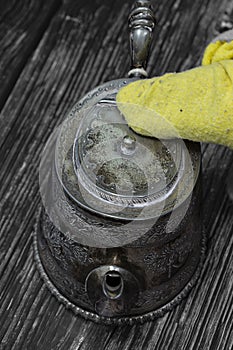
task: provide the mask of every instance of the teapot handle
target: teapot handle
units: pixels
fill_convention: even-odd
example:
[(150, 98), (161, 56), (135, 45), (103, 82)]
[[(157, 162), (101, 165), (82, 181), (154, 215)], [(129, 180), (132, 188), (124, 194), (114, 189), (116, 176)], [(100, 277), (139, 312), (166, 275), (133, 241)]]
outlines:
[(140, 1), (135, 1), (134, 5), (130, 13), (129, 18), (130, 40), (131, 67), (131, 69), (128, 73), (129, 77), (147, 77), (146, 69), (152, 38), (152, 33), (156, 22), (153, 10), (151, 4), (149, 0), (138, 0)]

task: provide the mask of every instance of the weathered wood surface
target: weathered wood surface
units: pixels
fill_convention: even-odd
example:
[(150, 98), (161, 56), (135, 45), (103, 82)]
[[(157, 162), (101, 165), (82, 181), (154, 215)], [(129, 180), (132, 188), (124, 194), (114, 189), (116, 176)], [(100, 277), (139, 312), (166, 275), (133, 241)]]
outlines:
[[(62, 120), (67, 111), (85, 92), (105, 81), (124, 76), (128, 69), (128, 41), (126, 21), (132, 0), (94, 0), (64, 1), (61, 7), (58, 1), (11, 1), (0, 1), (1, 15), (0, 32), (1, 54), (1, 89), (0, 94), (2, 105), (0, 124), (1, 135), (0, 142), (0, 210), (1, 214), (0, 259), (0, 349), (72, 349), (129, 349), (190, 350), (203, 349), (220, 350), (233, 348), (233, 280), (232, 276), (233, 262), (233, 204), (226, 190), (226, 182), (233, 181), (232, 165), (233, 155), (229, 149), (212, 145), (203, 145), (203, 207), (204, 221), (208, 235), (208, 247), (207, 256), (200, 280), (187, 299), (175, 309), (160, 319), (140, 325), (130, 326), (104, 326), (76, 317), (64, 308), (49, 292), (40, 278), (33, 260), (32, 235), (36, 212), (40, 202), (38, 179), (38, 169), (40, 154), (49, 135)], [(149, 67), (150, 75), (156, 75), (169, 71), (182, 70), (196, 65), (205, 46), (227, 21), (233, 19), (232, 0), (202, 0), (190, 1), (170, 0), (159, 2), (153, 1), (159, 23), (156, 32)], [(7, 31), (12, 35), (5, 35)]]
[(16, 1), (9, 0), (11, 1), (0, 1), (0, 75), (1, 79), (0, 102), (0, 108), (2, 108), (4, 103), (18, 78), (26, 62), (42, 37), (51, 19), (61, 4), (61, 0), (39, 1), (38, 2), (29, 0), (23, 1), (22, 0)]

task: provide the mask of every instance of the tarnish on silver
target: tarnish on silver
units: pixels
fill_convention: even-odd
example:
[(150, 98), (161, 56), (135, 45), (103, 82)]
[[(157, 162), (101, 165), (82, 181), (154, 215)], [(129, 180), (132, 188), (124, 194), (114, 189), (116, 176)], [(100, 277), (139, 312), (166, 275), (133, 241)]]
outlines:
[(136, 1), (131, 12), (129, 16), (130, 40), (131, 65), (131, 69), (128, 74), (131, 77), (147, 77), (146, 67), (150, 49), (153, 29), (155, 25), (155, 17), (151, 6), (150, 1), (144, 0)]
[[(202, 230), (201, 217), (200, 144), (191, 142), (155, 140), (135, 134), (128, 126), (116, 106), (116, 95), (120, 89), (135, 80), (130, 78), (111, 81), (95, 88), (77, 102), (69, 112), (64, 122), (45, 147), (40, 167), (40, 189), (43, 207), (39, 209), (34, 235), (34, 245), (35, 259), (40, 275), (53, 295), (76, 314), (93, 321), (107, 324), (140, 323), (162, 316), (182, 301), (197, 281), (203, 265), (205, 248), (205, 235)], [(154, 22), (154, 18), (148, 1), (138, 1), (130, 16), (131, 38), (133, 45), (133, 77), (144, 76)], [(160, 212), (160, 202), (164, 205)]]
[(34, 256), (38, 271), (41, 277), (42, 278), (51, 294), (55, 296), (57, 300), (61, 303), (68, 309), (72, 311), (75, 315), (83, 317), (85, 319), (90, 320), (94, 322), (108, 325), (112, 325), (114, 324), (118, 325), (127, 324), (132, 325), (136, 323), (140, 323), (142, 324), (149, 321), (152, 321), (156, 318), (162, 317), (165, 313), (169, 312), (176, 306), (181, 303), (184, 298), (186, 298), (192, 289), (196, 284), (200, 276), (203, 266), (205, 258), (206, 246), (206, 235), (203, 231), (202, 239), (200, 260), (198, 266), (193, 275), (182, 291), (175, 296), (171, 301), (165, 304), (161, 307), (154, 310), (150, 312), (145, 312), (135, 316), (119, 317), (114, 317), (104, 316), (87, 310), (70, 301), (63, 293), (62, 295), (50, 278), (41, 260), (38, 248), (38, 232), (40, 232), (40, 221), (41, 209), (38, 213), (37, 221), (35, 227), (33, 235), (33, 240)]

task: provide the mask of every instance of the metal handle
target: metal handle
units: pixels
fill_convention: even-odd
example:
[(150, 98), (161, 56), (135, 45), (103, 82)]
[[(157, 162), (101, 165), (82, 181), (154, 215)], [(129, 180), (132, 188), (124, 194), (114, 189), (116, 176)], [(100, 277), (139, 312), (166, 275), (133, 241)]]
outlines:
[(153, 10), (151, 4), (149, 0), (140, 0), (136, 1), (129, 16), (130, 40), (131, 65), (131, 69), (128, 74), (129, 76), (140, 77), (142, 76), (147, 77), (146, 68), (151, 44), (152, 36), (153, 29), (155, 25), (155, 18)]

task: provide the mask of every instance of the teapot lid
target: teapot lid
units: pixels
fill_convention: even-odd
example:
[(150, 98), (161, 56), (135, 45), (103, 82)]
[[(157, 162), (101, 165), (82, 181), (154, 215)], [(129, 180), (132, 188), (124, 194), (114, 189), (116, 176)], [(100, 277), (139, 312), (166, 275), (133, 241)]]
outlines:
[[(139, 135), (129, 128), (122, 114), (118, 108), (115, 99), (116, 93), (122, 85), (129, 83), (132, 79), (126, 81), (118, 80), (107, 83), (101, 87), (95, 89), (78, 104), (73, 109), (63, 125), (58, 139), (57, 154), (57, 170), (66, 193), (80, 206), (95, 213), (118, 219), (142, 219), (151, 218), (166, 213), (186, 198), (194, 187), (190, 177), (190, 170), (193, 170), (188, 150), (182, 139), (168, 140), (160, 140)], [(153, 112), (146, 109), (141, 111), (146, 115)], [(181, 196), (180, 188), (185, 188)], [(184, 187), (183, 181), (187, 182)]]
[(110, 201), (131, 206), (140, 206), (150, 202), (169, 186), (175, 179), (177, 175), (177, 166), (179, 166), (181, 161), (181, 142), (163, 142), (150, 138), (141, 136), (132, 131), (127, 125), (114, 100), (109, 98), (100, 101), (89, 110), (82, 121), (74, 142), (73, 159), (76, 174), (83, 185), (98, 198), (99, 197)]

